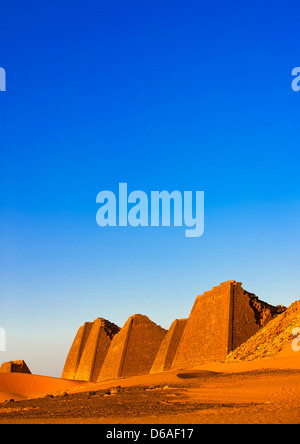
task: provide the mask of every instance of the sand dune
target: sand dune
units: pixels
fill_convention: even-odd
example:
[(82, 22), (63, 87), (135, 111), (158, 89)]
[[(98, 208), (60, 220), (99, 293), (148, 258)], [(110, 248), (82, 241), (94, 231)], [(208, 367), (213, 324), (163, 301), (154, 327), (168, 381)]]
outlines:
[(82, 386), (85, 383), (71, 381), (62, 379), (42, 376), (28, 374), (14, 373), (2, 373), (0, 376), (0, 403), (10, 399), (20, 400), (23, 399), (40, 397), (46, 394), (53, 393), (61, 391), (65, 391), (80, 385)]

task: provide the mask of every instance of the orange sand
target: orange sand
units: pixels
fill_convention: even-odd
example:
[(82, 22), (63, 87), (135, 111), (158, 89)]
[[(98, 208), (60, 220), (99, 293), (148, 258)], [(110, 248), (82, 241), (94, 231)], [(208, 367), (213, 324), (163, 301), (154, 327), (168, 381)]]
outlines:
[[(194, 369), (167, 372), (98, 383), (88, 383), (26, 374), (0, 373), (0, 402), (11, 399), (20, 400), (31, 398), (43, 397), (47, 394), (58, 394), (63, 392), (74, 393), (111, 388), (118, 385), (124, 387), (155, 385), (168, 385), (184, 383), (184, 376), (191, 376), (191, 373), (198, 378), (199, 384), (186, 391), (190, 400), (211, 403), (236, 403), (236, 410), (227, 413), (226, 409), (197, 412), (188, 415), (178, 412), (178, 416), (165, 416), (157, 418), (145, 417), (140, 422), (147, 423), (202, 423), (216, 422), (227, 423), (233, 422), (237, 423), (278, 422), (289, 423), (300, 422), (299, 410), (300, 406), (300, 374), (289, 372), (277, 374), (275, 378), (269, 370), (277, 369), (284, 370), (300, 370), (300, 353), (292, 350), (291, 343), (287, 343), (284, 349), (272, 359), (226, 363), (217, 362), (200, 366)], [(229, 381), (218, 381), (202, 382), (201, 377), (213, 374), (213, 372), (238, 376)], [(115, 419), (111, 417), (108, 423), (140, 423), (136, 418), (123, 418)], [(251, 375), (245, 379), (244, 373), (264, 369), (265, 373), (256, 378)], [(238, 406), (244, 402), (253, 403), (253, 409), (245, 411)], [(81, 422), (107, 422), (102, 418), (84, 418)], [(66, 418), (66, 422), (80, 422), (79, 419)], [(63, 418), (56, 420), (64, 422)], [(32, 420), (23, 420), (28, 423)], [(254, 403), (261, 404), (256, 407)], [(241, 372), (241, 377), (237, 374)]]
[[(2, 373), (0, 376), (0, 402), (11, 399), (20, 400), (45, 396), (47, 394), (54, 393), (71, 389), (79, 385), (78, 381), (75, 382), (56, 378), (40, 376), (28, 374), (14, 373)], [(85, 383), (79, 383), (82, 385)]]

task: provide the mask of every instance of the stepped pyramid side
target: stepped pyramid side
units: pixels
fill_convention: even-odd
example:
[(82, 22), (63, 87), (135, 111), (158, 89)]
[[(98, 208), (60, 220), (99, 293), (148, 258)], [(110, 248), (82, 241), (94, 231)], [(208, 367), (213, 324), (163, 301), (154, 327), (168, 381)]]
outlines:
[(130, 332), (132, 323), (132, 319), (130, 317), (124, 326), (117, 335), (113, 339), (105, 359), (97, 381), (112, 379), (116, 379), (121, 377), (121, 369), (124, 351), (126, 348), (126, 346)]
[(100, 372), (102, 366), (112, 340), (115, 334), (119, 332), (120, 328), (106, 320), (102, 318), (98, 318), (93, 322), (87, 322), (81, 327), (79, 329), (69, 353), (66, 361), (62, 376), (62, 378), (75, 380), (92, 381), (96, 381)]
[(106, 380), (145, 374), (149, 373), (162, 341), (166, 334), (166, 330), (152, 322), (148, 317), (141, 315), (135, 315), (130, 317), (121, 330), (113, 339), (101, 370), (98, 381)]
[(192, 368), (207, 362), (218, 361), (224, 360), (229, 353), (237, 347), (246, 341), (273, 318), (284, 311), (284, 307), (274, 307), (266, 303), (261, 301), (254, 295), (245, 291), (242, 287), (242, 284), (234, 281), (227, 281), (198, 297), (197, 298), (187, 323), (184, 333), (173, 363), (172, 368), (177, 369)]
[(99, 318), (94, 321), (91, 327), (88, 337), (82, 352), (76, 374), (74, 379), (85, 381), (96, 382), (100, 372), (113, 337), (121, 329), (103, 318)]
[(87, 322), (82, 326), (80, 327), (78, 331), (71, 347), (67, 358), (65, 364), (61, 378), (74, 380), (76, 375), (82, 353), (90, 331), (92, 326), (92, 322)]
[(163, 341), (162, 342), (155, 360), (151, 369), (150, 373), (157, 373), (170, 370), (171, 368), (183, 334), (185, 328), (187, 323), (187, 319), (181, 319), (179, 320), (175, 320), (172, 324)]

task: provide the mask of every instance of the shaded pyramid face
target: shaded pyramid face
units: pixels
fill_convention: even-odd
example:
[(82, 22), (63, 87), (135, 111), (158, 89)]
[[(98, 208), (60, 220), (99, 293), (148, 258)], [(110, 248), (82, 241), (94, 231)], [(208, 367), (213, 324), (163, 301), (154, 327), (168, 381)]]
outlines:
[(120, 331), (120, 328), (106, 320), (102, 318), (98, 318), (93, 323), (89, 322), (85, 323), (78, 331), (66, 361), (62, 376), (62, 378), (67, 379), (87, 381), (96, 382), (98, 378), (107, 353), (114, 335)]
[(187, 319), (181, 319), (179, 320), (175, 320), (172, 324), (163, 341), (162, 342), (152, 367), (150, 373), (159, 373), (165, 371), (171, 370), (173, 362), (181, 340), (185, 328), (187, 323)]
[(152, 322), (148, 317), (141, 315), (134, 315), (128, 319), (124, 326), (118, 334), (114, 336), (100, 373), (98, 381), (107, 380), (146, 374), (149, 374), (154, 361), (160, 346), (166, 334), (166, 330)]
[(182, 369), (191, 368), (208, 362), (224, 360), (230, 352), (245, 342), (272, 319), (285, 310), (284, 306), (275, 307), (261, 301), (254, 295), (245, 291), (242, 287), (240, 283), (233, 281), (228, 281), (197, 297), (185, 329), (171, 369)]
[(300, 352), (299, 347), (300, 343), (299, 339), (300, 315), (300, 301), (296, 301), (284, 312), (272, 320), (247, 341), (230, 353), (225, 362), (246, 361), (251, 361), (259, 359), (269, 359), (275, 357), (279, 352), (281, 357), (300, 357)]

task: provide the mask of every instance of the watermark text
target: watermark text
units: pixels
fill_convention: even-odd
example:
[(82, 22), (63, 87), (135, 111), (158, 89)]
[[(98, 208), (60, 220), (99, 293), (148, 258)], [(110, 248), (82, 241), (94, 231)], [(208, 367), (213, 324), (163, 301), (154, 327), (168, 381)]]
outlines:
[(5, 92), (6, 90), (6, 73), (5, 69), (0, 67), (0, 91)]
[(4, 328), (0, 327), (0, 352), (6, 352), (6, 332)]
[(292, 71), (292, 76), (295, 77), (292, 82), (292, 90), (296, 92), (299, 92), (300, 90), (300, 67), (295, 67)]
[(292, 341), (292, 347), (293, 351), (298, 352), (300, 351), (300, 327), (296, 327), (292, 332), (292, 336), (294, 336), (297, 338)]
[(166, 227), (170, 227), (172, 222), (173, 227), (179, 227), (186, 226), (185, 237), (199, 237), (203, 235), (204, 231), (204, 191), (184, 191), (183, 194), (179, 191), (174, 191), (170, 193), (167, 191), (151, 191), (149, 197), (144, 191), (133, 191), (128, 196), (127, 183), (119, 183), (119, 195), (117, 196), (111, 191), (102, 191), (97, 195), (96, 202), (101, 205), (97, 212), (96, 219), (97, 223), (100, 227), (104, 227), (108, 226), (113, 227), (125, 227), (129, 225), (133, 227), (157, 227), (161, 226)]

